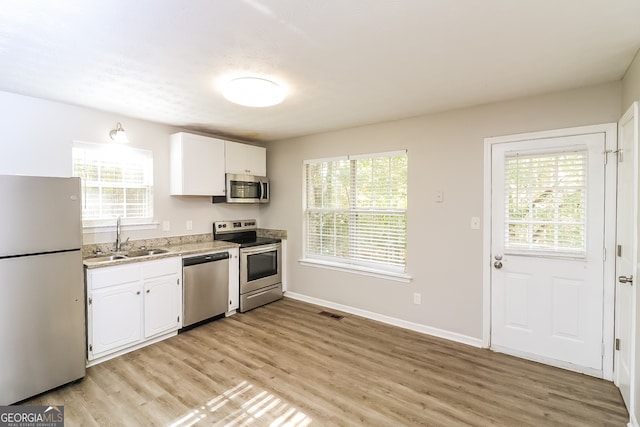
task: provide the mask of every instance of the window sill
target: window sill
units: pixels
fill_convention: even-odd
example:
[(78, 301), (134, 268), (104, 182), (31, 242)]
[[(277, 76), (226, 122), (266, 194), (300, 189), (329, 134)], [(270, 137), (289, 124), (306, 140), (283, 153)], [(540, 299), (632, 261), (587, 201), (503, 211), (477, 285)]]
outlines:
[[(116, 228), (115, 224), (106, 225), (102, 224), (83, 224), (83, 234), (104, 233), (108, 233), (115, 232)], [(159, 225), (159, 222), (150, 222), (152, 223), (122, 224), (120, 229), (129, 231), (138, 230), (146, 230), (157, 229)]]
[(300, 265), (307, 266), (316, 267), (345, 272), (364, 275), (386, 279), (407, 283), (411, 283), (412, 277), (405, 273), (394, 272), (350, 264), (322, 260), (303, 258), (298, 260)]

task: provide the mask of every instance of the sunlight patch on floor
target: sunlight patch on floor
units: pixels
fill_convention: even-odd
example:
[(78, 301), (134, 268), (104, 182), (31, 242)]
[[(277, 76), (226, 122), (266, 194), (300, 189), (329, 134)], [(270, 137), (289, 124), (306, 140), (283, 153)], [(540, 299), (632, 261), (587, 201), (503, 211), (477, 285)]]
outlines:
[(210, 400), (202, 406), (195, 408), (171, 423), (169, 427), (188, 427), (200, 422), (209, 424), (214, 423), (226, 426), (246, 426), (259, 421), (261, 425), (268, 425), (272, 427), (305, 427), (311, 423), (311, 418), (288, 403), (265, 390), (259, 390), (247, 381), (242, 382)]

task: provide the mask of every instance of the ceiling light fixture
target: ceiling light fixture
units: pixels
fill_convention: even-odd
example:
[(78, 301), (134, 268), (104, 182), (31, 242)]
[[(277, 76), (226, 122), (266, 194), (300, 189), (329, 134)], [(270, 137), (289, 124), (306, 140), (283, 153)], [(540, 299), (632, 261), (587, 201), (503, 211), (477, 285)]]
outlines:
[(109, 135), (111, 139), (115, 142), (120, 143), (129, 143), (128, 138), (120, 122), (118, 122), (116, 128), (116, 129), (110, 131)]
[(285, 90), (280, 86), (272, 81), (266, 79), (254, 77), (244, 77), (231, 80), (225, 84), (222, 91), (223, 95), (227, 100), (240, 105), (252, 107), (266, 107), (276, 105), (282, 102), (285, 97)]

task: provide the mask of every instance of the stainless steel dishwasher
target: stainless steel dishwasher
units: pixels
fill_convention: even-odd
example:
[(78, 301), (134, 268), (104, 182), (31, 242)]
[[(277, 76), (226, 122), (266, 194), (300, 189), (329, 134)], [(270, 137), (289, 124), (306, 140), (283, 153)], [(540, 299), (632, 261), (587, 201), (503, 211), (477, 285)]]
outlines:
[(188, 327), (224, 314), (227, 310), (229, 298), (228, 294), (229, 282), (229, 252), (216, 253), (183, 258), (183, 327)]

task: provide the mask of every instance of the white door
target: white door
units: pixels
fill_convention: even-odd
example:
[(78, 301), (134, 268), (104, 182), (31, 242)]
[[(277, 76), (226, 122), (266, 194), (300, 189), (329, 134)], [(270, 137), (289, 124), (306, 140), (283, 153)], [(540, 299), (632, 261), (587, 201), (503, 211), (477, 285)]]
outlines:
[(632, 367), (632, 349), (634, 345), (635, 305), (635, 291), (631, 280), (636, 260), (637, 230), (635, 218), (637, 218), (637, 162), (636, 157), (638, 141), (638, 104), (636, 101), (619, 121), (618, 169), (617, 236), (616, 274), (618, 278), (616, 286), (616, 328), (615, 383), (619, 387), (627, 408), (631, 409), (630, 384)]
[(93, 291), (90, 295), (89, 319), (89, 335), (88, 339), (89, 349), (89, 359), (92, 360), (117, 349), (125, 347), (141, 340), (142, 334), (141, 312), (142, 308), (141, 285), (138, 281), (126, 284), (98, 289)]
[(144, 306), (144, 339), (179, 328), (179, 319), (181, 307), (180, 302), (181, 286), (180, 288), (177, 274), (151, 280), (145, 283)]
[(491, 172), (491, 241), (491, 347), (496, 350), (599, 376), (603, 376), (603, 326), (605, 178), (605, 132), (543, 138), (493, 144), (491, 150), (492, 159)]

